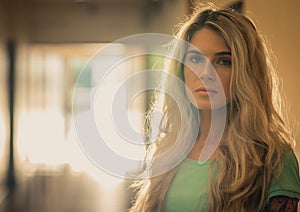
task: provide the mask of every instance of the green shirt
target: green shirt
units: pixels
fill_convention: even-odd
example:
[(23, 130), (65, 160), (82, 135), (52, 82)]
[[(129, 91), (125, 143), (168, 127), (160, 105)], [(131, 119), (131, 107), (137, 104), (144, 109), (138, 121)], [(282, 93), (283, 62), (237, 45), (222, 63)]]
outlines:
[[(209, 189), (209, 185), (217, 174), (217, 169), (211, 167), (217, 167), (214, 161), (207, 161), (203, 163), (187, 158), (186, 157), (179, 166), (175, 176), (170, 186), (166, 197), (166, 201), (164, 209), (165, 212), (179, 212), (200, 211), (206, 211)], [(283, 170), (279, 177), (279, 180), (272, 179), (268, 192), (268, 199), (274, 196), (283, 195), (300, 199), (300, 183), (298, 162), (293, 152), (290, 154), (286, 154)]]

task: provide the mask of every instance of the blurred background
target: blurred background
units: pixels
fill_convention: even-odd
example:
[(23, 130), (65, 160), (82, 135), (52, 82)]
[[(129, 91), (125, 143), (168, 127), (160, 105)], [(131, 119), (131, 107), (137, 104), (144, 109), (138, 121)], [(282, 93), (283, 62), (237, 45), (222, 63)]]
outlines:
[[(86, 97), (94, 85), (93, 72), (100, 64), (89, 64), (89, 60), (95, 53), (108, 44), (123, 37), (140, 33), (157, 33), (172, 34), (175, 25), (192, 10), (192, 0), (0, 0), (0, 212), (17, 212), (54, 211), (58, 212), (105, 211), (126, 211), (130, 206), (132, 194), (127, 188), (127, 182), (121, 178), (114, 177), (97, 168), (86, 156), (80, 148), (72, 124), (72, 98), (75, 85), (81, 91), (82, 97), (78, 103), (82, 112), (90, 109), (90, 99)], [(296, 124), (300, 119), (300, 101), (299, 97), (300, 85), (298, 81), (300, 77), (299, 64), (300, 33), (299, 0), (239, 0), (214, 0), (217, 4), (234, 7), (254, 19), (259, 29), (269, 41), (278, 60), (277, 67), (288, 106), (288, 117), (295, 126), (295, 134), (297, 139), (296, 154), (300, 159), (300, 135)], [(130, 71), (126, 74), (152, 67), (155, 59), (145, 55), (126, 62), (123, 68)], [(131, 105), (133, 111), (143, 111), (147, 104), (147, 96), (143, 96)], [(109, 52), (100, 59), (111, 61), (118, 57), (123, 57), (115, 52)], [(76, 84), (76, 80), (82, 69), (85, 69), (83, 83)], [(136, 82), (133, 86), (142, 87), (145, 82)]]

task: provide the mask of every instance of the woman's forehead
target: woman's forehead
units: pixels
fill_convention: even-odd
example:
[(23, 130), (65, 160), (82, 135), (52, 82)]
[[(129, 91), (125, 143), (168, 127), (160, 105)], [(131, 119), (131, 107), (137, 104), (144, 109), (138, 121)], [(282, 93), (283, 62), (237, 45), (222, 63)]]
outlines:
[(223, 37), (221, 37), (218, 33), (211, 29), (205, 28), (204, 28), (195, 32), (191, 39), (190, 44), (188, 47), (187, 51), (194, 51), (194, 52), (198, 51), (206, 55), (214, 55), (219, 52), (230, 52), (230, 50), (227, 45)]

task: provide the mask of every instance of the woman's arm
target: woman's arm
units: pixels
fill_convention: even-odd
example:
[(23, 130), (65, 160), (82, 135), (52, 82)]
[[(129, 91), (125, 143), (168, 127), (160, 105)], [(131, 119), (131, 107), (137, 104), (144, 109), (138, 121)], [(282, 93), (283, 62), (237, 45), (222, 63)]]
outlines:
[(287, 196), (273, 196), (269, 201), (264, 211), (265, 212), (297, 212), (298, 204), (299, 199), (289, 197)]

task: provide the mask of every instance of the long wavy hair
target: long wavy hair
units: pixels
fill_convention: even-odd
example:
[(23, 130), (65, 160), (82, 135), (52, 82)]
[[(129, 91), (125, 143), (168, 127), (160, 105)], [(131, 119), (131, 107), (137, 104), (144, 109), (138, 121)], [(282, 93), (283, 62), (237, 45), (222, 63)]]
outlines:
[[(271, 179), (274, 175), (274, 168), (282, 165), (282, 153), (286, 147), (290, 148), (294, 141), (283, 118), (281, 100), (278, 87), (278, 82), (271, 59), (271, 51), (251, 20), (244, 15), (230, 9), (220, 9), (213, 5), (200, 6), (195, 9), (194, 13), (180, 24), (176, 33), (177, 38), (190, 42), (195, 32), (205, 27), (215, 31), (224, 39), (232, 54), (232, 70), (230, 86), (230, 102), (228, 106), (225, 139), (217, 148), (217, 161), (220, 167), (217, 175), (210, 187), (209, 199), (207, 207), (207, 211), (259, 211), (263, 209), (266, 203), (267, 193)], [(155, 142), (149, 146), (146, 159), (151, 162), (147, 164), (144, 173), (154, 168), (158, 158), (171, 148), (171, 153), (162, 160), (176, 161), (166, 172), (148, 178), (144, 175), (132, 185), (136, 190), (136, 197), (130, 212), (151, 211), (163, 211), (167, 191), (176, 173), (176, 168), (180, 157), (186, 156), (190, 148), (182, 148), (186, 146), (190, 147), (193, 142), (190, 141), (197, 133), (195, 128), (199, 127), (199, 122), (191, 105), (185, 94), (183, 86), (173, 82), (164, 84), (175, 90), (181, 103), (180, 112), (174, 100), (166, 95), (163, 106), (163, 115), (160, 127), (160, 132)], [(168, 71), (184, 81), (181, 61), (168, 62)], [(151, 128), (147, 123), (146, 128)]]

